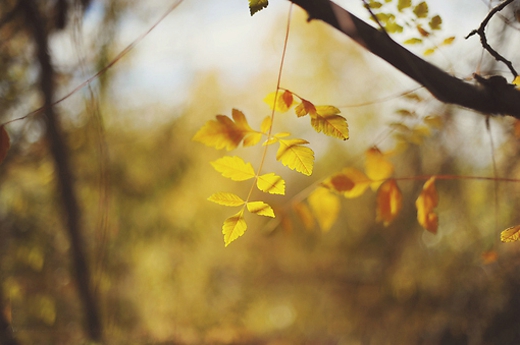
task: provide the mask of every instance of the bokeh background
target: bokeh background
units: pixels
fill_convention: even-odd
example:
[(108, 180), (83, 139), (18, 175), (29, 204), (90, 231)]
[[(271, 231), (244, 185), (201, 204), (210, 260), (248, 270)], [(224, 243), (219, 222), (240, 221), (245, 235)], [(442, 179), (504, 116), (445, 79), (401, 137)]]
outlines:
[[(346, 38), (320, 22), (307, 23), (304, 11), (293, 8), (282, 86), (318, 104), (331, 104), (340, 108), (350, 125), (351, 139), (344, 142), (315, 133), (305, 119), (298, 119), (291, 113), (276, 116), (275, 129), (307, 139), (316, 154), (315, 173), (309, 178), (286, 169), (269, 153), (265, 169), (283, 176), (287, 183), (287, 196), (267, 198), (276, 211), (290, 219), (291, 226), (251, 216), (247, 233), (225, 249), (220, 226), (234, 211), (206, 201), (209, 195), (223, 190), (246, 195), (250, 185), (226, 180), (208, 164), (225, 154), (190, 140), (199, 128), (217, 114), (230, 115), (232, 107), (243, 111), (254, 128), (271, 112), (262, 99), (275, 90), (290, 2), (273, 0), (269, 7), (250, 18), (246, 0), (219, 1), (185, 0), (133, 49), (97, 79), (56, 106), (72, 155), (75, 186), (81, 201), (84, 243), (90, 259), (95, 290), (101, 307), (107, 344), (513, 344), (519, 341), (519, 244), (500, 244), (499, 231), (520, 223), (518, 183), (466, 180), (438, 181), (440, 229), (434, 236), (417, 225), (414, 202), (422, 186), (422, 181), (400, 181), (404, 197), (402, 214), (388, 228), (375, 222), (376, 202), (372, 191), (356, 199), (343, 199), (339, 219), (329, 232), (305, 227), (291, 206), (294, 200), (302, 200), (318, 181), (348, 165), (362, 169), (365, 150), (375, 145), (386, 151), (396, 148), (397, 123), (413, 127), (427, 115), (441, 116), (443, 125), (421, 137), (401, 136), (410, 145), (391, 158), (398, 177), (437, 174), (517, 178), (519, 170), (519, 145), (511, 118), (491, 118), (488, 132), (482, 115), (438, 103), (422, 89), (414, 91), (421, 101), (401, 96), (418, 86)], [(0, 269), (2, 310), (21, 344), (88, 344), (82, 327), (83, 317), (70, 264), (70, 249), (59, 202), (55, 172), (44, 136), (46, 129), (41, 114), (6, 125), (12, 141), (8, 157), (0, 166)], [(113, 60), (118, 53), (148, 30), (172, 3), (168, 1), (93, 1), (85, 12), (73, 11), (67, 29), (50, 35), (53, 61), (59, 73), (57, 99)], [(430, 10), (444, 17), (443, 30), (429, 42), (456, 35), (454, 45), (444, 46), (427, 58), (460, 78), (470, 79), (473, 72), (507, 75), (507, 69), (486, 56), (475, 37), (464, 41), (464, 36), (479, 25), (491, 5), (479, 0), (430, 1)], [(20, 20), (0, 26), (0, 115), (3, 122), (23, 116), (40, 105), (34, 47)], [(489, 28), (489, 39), (513, 62), (520, 60), (515, 44), (520, 26), (506, 10)], [(262, 149), (253, 146), (232, 152), (258, 165)], [(360, 1), (342, 1), (342, 5), (368, 20)], [(14, 0), (1, 3), (1, 13), (7, 13)], [(415, 113), (417, 117), (402, 116), (401, 108)], [(413, 27), (395, 39), (403, 41)], [(424, 46), (409, 48), (421, 55)]]

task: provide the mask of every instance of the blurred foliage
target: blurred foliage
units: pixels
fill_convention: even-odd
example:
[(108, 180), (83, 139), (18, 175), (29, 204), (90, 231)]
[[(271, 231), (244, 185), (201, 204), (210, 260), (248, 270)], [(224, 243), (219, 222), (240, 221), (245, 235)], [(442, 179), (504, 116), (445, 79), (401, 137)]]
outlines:
[[(261, 100), (273, 83), (271, 65), (251, 78), (249, 90), (230, 90), (229, 82), (215, 71), (198, 74), (190, 92), (193, 97), (175, 108), (157, 104), (129, 110), (124, 105), (111, 102), (112, 74), (124, 74), (133, 67), (131, 63), (112, 71), (93, 88), (95, 97), (71, 98), (59, 106), (73, 160), (76, 188), (81, 198), (86, 245), (103, 314), (107, 344), (513, 344), (518, 342), (520, 256), (517, 243), (499, 244), (498, 230), (520, 222), (519, 185), (465, 180), (437, 181), (439, 229), (436, 235), (419, 228), (413, 202), (422, 189), (423, 181), (398, 181), (404, 199), (401, 213), (387, 228), (375, 221), (376, 194), (367, 193), (356, 199), (342, 199), (339, 219), (326, 234), (305, 223), (294, 213), (292, 205), (314, 181), (349, 166), (363, 168), (362, 152), (375, 143), (392, 147), (405, 141), (407, 147), (391, 158), (398, 177), (432, 174), (493, 175), (482, 116), (463, 114), (461, 110), (439, 105), (421, 93), (421, 104), (397, 98), (393, 103), (341, 109), (349, 121), (352, 139), (346, 142), (315, 137), (317, 159), (313, 178), (287, 174), (286, 197), (267, 196), (270, 205), (292, 222), (278, 224), (250, 217), (248, 236), (224, 249), (221, 232), (222, 208), (205, 200), (208, 195), (223, 189), (237, 191), (240, 187), (215, 173), (209, 164), (220, 155), (190, 140), (202, 124), (233, 105), (245, 109), (257, 127), (269, 110)], [(45, 125), (37, 115), (7, 126), (13, 143), (7, 158), (0, 166), (0, 308), (21, 344), (86, 344), (81, 325), (83, 318), (69, 261), (70, 250), (56, 193), (56, 176), (43, 136)], [(336, 104), (381, 98), (392, 90), (391, 83), (357, 48), (332, 35), (320, 23), (304, 24), (304, 14), (298, 13), (294, 24), (284, 85), (307, 96)], [(34, 83), (35, 67), (28, 38), (16, 20), (0, 28), (1, 43), (0, 56), (0, 117), (4, 122), (39, 105)], [(519, 176), (520, 149), (509, 119), (495, 119), (491, 126), (500, 128), (500, 140), (494, 153), (500, 176)], [(99, 33), (99, 41), (85, 42), (92, 57), (86, 67), (94, 70), (118, 53), (111, 38)], [(98, 31), (116, 34), (123, 10), (133, 11), (134, 2), (113, 1)], [(418, 138), (408, 131), (433, 113), (441, 118), (444, 126)], [(293, 117), (277, 119), (279, 126), (306, 137), (313, 136)], [(68, 72), (64, 67), (60, 87), (66, 89), (75, 84), (76, 65)], [(254, 148), (240, 148), (238, 153), (256, 159)], [(158, 113), (161, 118), (159, 126), (148, 118)], [(0, 2), (1, 13), (5, 13), (10, 2)], [(374, 133), (384, 129), (384, 142)], [(408, 114), (425, 112), (417, 120)], [(269, 166), (278, 174), (285, 167)], [(402, 136), (389, 137), (391, 130)]]

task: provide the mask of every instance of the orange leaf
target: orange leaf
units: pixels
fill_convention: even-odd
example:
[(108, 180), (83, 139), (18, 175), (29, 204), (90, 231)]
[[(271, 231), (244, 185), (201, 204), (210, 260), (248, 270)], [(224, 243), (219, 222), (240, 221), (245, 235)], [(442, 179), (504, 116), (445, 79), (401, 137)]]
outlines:
[(306, 100), (302, 99), (302, 103), (301, 103), (295, 108), (295, 112), (298, 117), (302, 117), (310, 113), (315, 113), (316, 111), (316, 107), (310, 102)]
[(490, 264), (496, 262), (498, 258), (498, 254), (494, 251), (488, 251), (482, 253), (482, 260), (484, 264)]
[(508, 228), (501, 232), (501, 236), (500, 237), (501, 241), (506, 243), (508, 242), (512, 242), (519, 241), (520, 239), (520, 225), (519, 225)]
[(370, 185), (371, 181), (365, 174), (357, 169), (350, 167), (348, 167), (343, 169), (340, 173), (334, 175), (325, 181), (324, 185), (338, 192), (343, 194), (346, 198), (354, 198), (359, 196), (363, 194)]
[(283, 113), (288, 111), (294, 104), (294, 100), (293, 96), (291, 92), (287, 90), (283, 91), (279, 90), (281, 91), (269, 93), (263, 101), (268, 104), (271, 109), (273, 109), (273, 105), (275, 110)]
[(10, 139), (4, 125), (0, 126), (0, 162), (1, 162), (6, 158), (8, 150), (9, 150), (10, 146)]
[(365, 170), (368, 177), (373, 181), (370, 186), (374, 191), (378, 189), (381, 184), (393, 174), (394, 168), (393, 164), (387, 160), (386, 156), (376, 147), (371, 147), (366, 153)]
[(417, 215), (418, 222), (422, 226), (427, 230), (435, 234), (437, 233), (438, 225), (438, 216), (434, 210), (438, 204), (438, 195), (435, 186), (435, 177), (432, 177), (424, 184), (423, 189), (416, 201)]
[(394, 179), (389, 179), (383, 183), (380, 187), (378, 191), (377, 198), (377, 215), (376, 222), (383, 222), (384, 226), (388, 226), (396, 217), (399, 213), (402, 207), (402, 195), (396, 182)]

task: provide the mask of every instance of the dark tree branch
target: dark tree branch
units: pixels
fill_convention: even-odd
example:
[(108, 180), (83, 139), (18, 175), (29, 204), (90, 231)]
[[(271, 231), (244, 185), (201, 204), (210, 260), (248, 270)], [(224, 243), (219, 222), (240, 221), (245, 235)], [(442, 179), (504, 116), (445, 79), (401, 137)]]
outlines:
[(493, 16), (515, 0), (506, 0), (491, 10), (483, 21), (478, 29), (474, 30), (467, 35), (466, 39), (476, 34), (478, 34), (480, 38), (483, 48), (487, 50), (496, 60), (504, 63), (510, 70), (514, 77), (518, 76), (517, 72), (510, 61), (505, 58), (491, 47), (487, 41), (487, 38), (485, 33), (485, 29), (487, 25)]
[(412, 53), (391, 39), (387, 34), (376, 29), (329, 0), (289, 0), (307, 11), (310, 20), (319, 19), (339, 30), (353, 39), (358, 43), (428, 89), (436, 98), (443, 102), (459, 105), (485, 114), (504, 115), (509, 115), (520, 119), (520, 93), (512, 85), (505, 83), (484, 83), (470, 84), (449, 74)]
[(32, 33), (36, 47), (37, 58), (40, 65), (40, 87), (44, 100), (44, 112), (47, 122), (47, 138), (50, 144), (50, 150), (54, 160), (60, 189), (64, 216), (71, 246), (72, 262), (74, 266), (74, 274), (76, 281), (79, 295), (85, 314), (85, 328), (90, 339), (94, 341), (102, 341), (102, 325), (100, 319), (100, 315), (91, 285), (91, 277), (81, 235), (80, 211), (77, 197), (73, 187), (73, 179), (69, 161), (69, 155), (63, 134), (60, 129), (56, 113), (53, 106), (54, 86), (55, 73), (48, 50), (48, 39), (44, 21), (38, 10), (35, 0), (21, 0), (26, 22)]

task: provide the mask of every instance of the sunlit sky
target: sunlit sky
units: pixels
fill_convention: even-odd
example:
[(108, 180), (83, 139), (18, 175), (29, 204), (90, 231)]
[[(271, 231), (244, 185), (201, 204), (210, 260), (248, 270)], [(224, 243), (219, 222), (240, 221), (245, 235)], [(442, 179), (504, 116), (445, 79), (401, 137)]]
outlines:
[[(182, 103), (187, 96), (188, 90), (196, 75), (202, 71), (218, 71), (224, 80), (234, 86), (244, 87), (258, 66), (272, 65), (274, 69), (279, 60), (282, 47), (283, 30), (276, 31), (274, 27), (283, 28), (277, 22), (286, 20), (290, 3), (285, 0), (271, 1), (268, 8), (250, 17), (247, 0), (227, 0), (224, 6), (222, 1), (186, 0), (162, 22), (125, 58), (131, 61), (132, 69), (119, 76), (117, 87), (119, 99), (127, 105), (139, 105), (133, 102), (170, 102), (174, 104)], [(429, 1), (430, 13), (440, 13), (444, 20), (443, 26), (446, 36), (454, 35), (458, 37), (457, 45), (463, 50), (469, 45), (479, 44), (476, 38), (469, 42), (464, 42), (463, 36), (471, 31), (488, 10), (486, 4), (480, 0), (459, 0), (457, 1)], [(141, 5), (142, 12), (126, 14), (120, 28), (119, 45), (121, 50), (154, 24), (173, 2), (160, 0)], [(337, 3), (363, 18), (368, 17), (360, 1), (344, 0)], [(465, 61), (452, 57), (448, 51), (439, 58), (439, 63), (446, 65), (447, 55), (453, 72), (466, 74), (472, 71), (456, 69), (459, 61), (467, 68)], [(96, 11), (98, 7), (94, 6), (86, 20), (87, 24), (96, 22)], [(137, 93), (146, 97), (136, 98), (129, 95)], [(277, 46), (273, 42), (281, 42)], [(460, 20), (462, 14), (465, 20)]]

